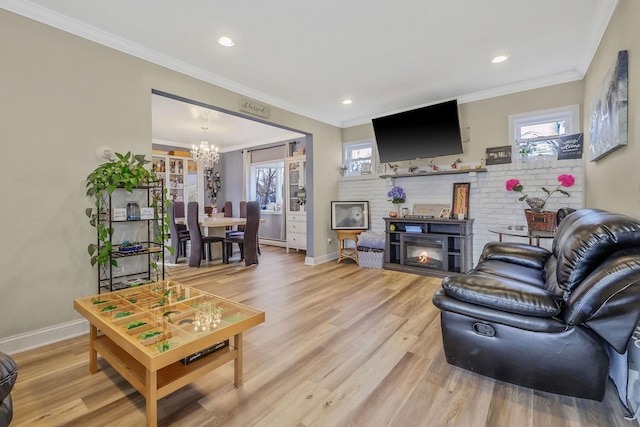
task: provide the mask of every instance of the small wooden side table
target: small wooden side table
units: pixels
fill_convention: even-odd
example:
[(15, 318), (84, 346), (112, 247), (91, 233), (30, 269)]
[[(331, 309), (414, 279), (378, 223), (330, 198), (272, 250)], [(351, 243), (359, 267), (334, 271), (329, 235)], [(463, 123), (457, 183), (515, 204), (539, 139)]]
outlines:
[[(358, 263), (357, 242), (358, 235), (366, 230), (336, 230), (337, 236), (339, 243), (338, 258), (337, 263), (339, 263), (345, 259), (351, 259)], [(355, 246), (353, 248), (349, 248), (345, 246), (345, 241), (352, 240), (355, 242)]]

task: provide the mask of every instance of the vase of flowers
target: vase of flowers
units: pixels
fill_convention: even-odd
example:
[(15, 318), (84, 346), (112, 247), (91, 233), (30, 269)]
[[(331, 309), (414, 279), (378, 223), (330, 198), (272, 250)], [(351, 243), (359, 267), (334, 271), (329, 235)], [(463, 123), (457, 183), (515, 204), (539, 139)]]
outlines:
[(554, 189), (550, 190), (544, 187), (540, 187), (546, 195), (545, 199), (538, 197), (530, 197), (522, 191), (524, 188), (518, 179), (509, 179), (506, 183), (506, 191), (512, 191), (519, 192), (522, 196), (517, 200), (526, 202), (530, 209), (525, 209), (525, 215), (528, 224), (529, 230), (536, 231), (554, 231), (556, 228), (556, 211), (547, 211), (544, 209), (548, 200), (553, 194), (558, 193), (562, 194), (568, 197), (569, 193), (560, 187), (570, 187), (574, 184), (575, 180), (573, 176), (569, 174), (560, 174), (557, 179), (559, 183)]
[(406, 194), (402, 188), (395, 185), (387, 194), (387, 196), (394, 206), (395, 210), (393, 215), (389, 215), (393, 217), (396, 217), (400, 215), (401, 205), (405, 202)]

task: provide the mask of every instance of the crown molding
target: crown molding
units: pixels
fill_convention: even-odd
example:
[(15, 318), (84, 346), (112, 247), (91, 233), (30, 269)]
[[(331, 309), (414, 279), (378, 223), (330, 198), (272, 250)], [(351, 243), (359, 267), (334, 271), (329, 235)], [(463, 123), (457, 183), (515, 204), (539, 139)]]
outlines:
[(25, 0), (0, 0), (0, 7), (6, 10), (74, 35), (147, 61), (236, 93), (271, 105), (275, 107), (327, 124), (340, 127), (340, 123), (317, 116), (311, 112), (265, 93), (245, 86), (220, 76), (140, 45), (113, 34)]

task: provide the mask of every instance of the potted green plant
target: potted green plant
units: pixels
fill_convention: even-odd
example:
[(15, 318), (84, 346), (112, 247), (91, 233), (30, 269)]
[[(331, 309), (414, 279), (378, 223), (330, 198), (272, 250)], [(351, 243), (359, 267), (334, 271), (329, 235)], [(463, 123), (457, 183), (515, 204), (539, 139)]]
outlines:
[[(88, 245), (88, 252), (91, 257), (91, 266), (96, 264), (104, 266), (110, 264), (117, 267), (117, 261), (110, 255), (113, 248), (111, 237), (114, 231), (106, 220), (110, 213), (105, 211), (107, 198), (117, 188), (122, 188), (130, 193), (140, 185), (147, 185), (161, 180), (154, 171), (147, 169), (145, 165), (151, 163), (144, 155), (134, 155), (129, 152), (125, 154), (115, 153), (116, 158), (100, 165), (86, 178), (87, 196), (94, 199), (94, 207), (88, 208), (85, 211), (91, 225), (97, 228), (98, 243), (92, 243)], [(165, 209), (162, 213), (161, 221), (157, 221), (158, 231), (156, 238), (157, 243), (162, 244), (162, 236), (168, 234), (169, 226), (169, 220), (167, 212), (170, 202), (167, 198), (167, 192), (165, 188), (160, 192), (152, 192), (152, 201), (150, 206), (157, 209), (164, 198)], [(157, 273), (158, 264), (153, 261), (152, 266)], [(171, 253), (173, 248), (168, 248)], [(161, 251), (158, 256), (162, 257)]]

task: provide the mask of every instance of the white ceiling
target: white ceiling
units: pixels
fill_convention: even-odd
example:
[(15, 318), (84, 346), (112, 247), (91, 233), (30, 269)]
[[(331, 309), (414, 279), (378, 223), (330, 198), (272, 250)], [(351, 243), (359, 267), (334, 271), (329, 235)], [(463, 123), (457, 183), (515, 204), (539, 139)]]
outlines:
[[(209, 0), (182, 2), (171, 0), (0, 0), (1, 7), (234, 91), (245, 96), (330, 124), (343, 127), (369, 122), (371, 118), (455, 98), (463, 102), (580, 79), (584, 76), (618, 0), (404, 0), (396, 2), (385, 0), (327, 0), (312, 2), (292, 0), (225, 2)], [(220, 35), (229, 35), (237, 42), (233, 48), (223, 48), (215, 42)], [(500, 54), (509, 55), (509, 61), (492, 65), (491, 58)], [(353, 99), (352, 105), (341, 105), (343, 98)], [(154, 139), (169, 138), (168, 134), (158, 135), (154, 132)], [(198, 122), (196, 132), (202, 133)]]
[(220, 152), (225, 152), (303, 137), (303, 135), (295, 132), (228, 114), (192, 103), (188, 103), (165, 96), (154, 94), (152, 98), (152, 135), (154, 144), (177, 147), (190, 147), (202, 140), (206, 140), (217, 147)]

